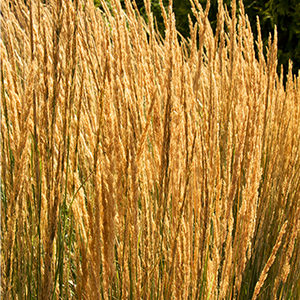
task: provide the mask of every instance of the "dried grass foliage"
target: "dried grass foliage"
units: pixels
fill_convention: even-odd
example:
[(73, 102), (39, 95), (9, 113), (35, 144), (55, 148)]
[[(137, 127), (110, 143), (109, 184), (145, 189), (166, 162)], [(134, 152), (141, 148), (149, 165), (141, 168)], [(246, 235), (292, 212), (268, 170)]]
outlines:
[(164, 39), (157, 33), (147, 0), (148, 26), (139, 15), (129, 0), (125, 14), (118, 0), (111, 1), (111, 9), (103, 2), (104, 12), (94, 8), (93, 1), (15, 1), (1, 2), (1, 235), (1, 293), (4, 299), (14, 298), (113, 299), (251, 299), (295, 299), (300, 296), (299, 284), (300, 272), (299, 220), (300, 212), (300, 81), (289, 71), (285, 86), (282, 75), (277, 75), (277, 36), (270, 37), (266, 56), (260, 37), (255, 42), (241, 1), (238, 9), (234, 0), (230, 14), (219, 0), (218, 24), (215, 35), (207, 19), (209, 4), (203, 9), (197, 0), (192, 2), (197, 24), (190, 25), (191, 39), (179, 43), (171, 4), (163, 14), (166, 30)]

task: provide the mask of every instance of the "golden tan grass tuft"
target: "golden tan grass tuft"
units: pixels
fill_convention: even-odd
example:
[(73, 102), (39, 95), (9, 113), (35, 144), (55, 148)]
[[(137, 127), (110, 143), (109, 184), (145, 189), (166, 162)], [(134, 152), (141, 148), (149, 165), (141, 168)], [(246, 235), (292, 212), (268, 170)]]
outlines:
[(245, 299), (287, 299), (300, 297), (299, 283), (300, 137), (300, 90), (299, 77), (292, 74), (292, 62), (284, 85), (283, 73), (277, 75), (277, 32), (270, 37), (266, 52), (261, 39), (258, 20), (258, 38), (256, 42), (241, 1), (233, 1), (230, 14), (219, 0), (217, 28), (214, 34), (208, 19), (209, 2), (204, 10), (198, 0), (191, 1), (196, 23), (190, 24), (191, 38), (179, 40), (171, 4), (166, 9), (161, 2), (165, 31), (164, 39), (157, 31), (151, 9), (151, 1), (145, 1), (148, 24), (140, 15), (131, 1), (126, 0), (124, 11), (119, 0), (102, 1), (102, 10), (94, 8), (94, 1), (38, 1), (8, 0), (1, 3), (1, 234), (1, 294), (3, 298), (70, 299)]

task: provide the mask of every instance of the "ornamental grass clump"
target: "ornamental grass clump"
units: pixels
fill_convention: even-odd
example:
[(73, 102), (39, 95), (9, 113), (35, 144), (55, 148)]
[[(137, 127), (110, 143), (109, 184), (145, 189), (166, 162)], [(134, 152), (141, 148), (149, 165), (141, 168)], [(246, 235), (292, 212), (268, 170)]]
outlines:
[(160, 35), (151, 11), (151, 0), (145, 0), (147, 23), (140, 15), (134, 4), (126, 0), (124, 10), (119, 0), (102, 1), (102, 9), (96, 9), (90, 0), (8, 1), (1, 2), (1, 239), (1, 294), (4, 299), (233, 299), (298, 299), (300, 295), (300, 88), (299, 76), (292, 75), (292, 61), (285, 81), (283, 73), (277, 74), (277, 37), (276, 28), (265, 49), (260, 36), (260, 26), (257, 20), (258, 38), (254, 39), (242, 2), (232, 1), (230, 10), (219, 0), (217, 28), (213, 31), (208, 20), (209, 2), (204, 9), (197, 0), (191, 2), (196, 23), (190, 22), (190, 39), (179, 38), (171, 1), (166, 9), (160, 0), (165, 29), (164, 38)]

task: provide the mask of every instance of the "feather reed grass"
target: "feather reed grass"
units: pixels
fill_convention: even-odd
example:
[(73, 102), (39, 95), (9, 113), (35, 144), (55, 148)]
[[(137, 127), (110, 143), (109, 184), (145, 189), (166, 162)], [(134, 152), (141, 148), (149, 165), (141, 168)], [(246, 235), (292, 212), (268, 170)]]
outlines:
[(9, 0), (1, 2), (1, 271), (1, 296), (7, 299), (299, 299), (300, 223), (300, 77), (292, 75), (292, 61), (285, 84), (283, 72), (277, 75), (277, 34), (275, 29), (265, 50), (261, 41), (259, 19), (257, 25), (259, 35), (255, 42), (242, 2), (232, 1), (230, 12), (219, 0), (217, 30), (213, 31), (208, 20), (209, 2), (204, 9), (197, 0), (191, 2), (196, 24), (190, 23), (191, 38), (178, 38), (171, 1), (166, 9), (160, 0), (165, 29), (164, 39), (157, 31), (151, 9), (151, 0), (145, 0), (148, 24), (140, 15), (131, 1), (126, 0), (124, 11), (119, 0), (102, 1), (102, 10), (95, 8), (91, 0), (57, 1)]

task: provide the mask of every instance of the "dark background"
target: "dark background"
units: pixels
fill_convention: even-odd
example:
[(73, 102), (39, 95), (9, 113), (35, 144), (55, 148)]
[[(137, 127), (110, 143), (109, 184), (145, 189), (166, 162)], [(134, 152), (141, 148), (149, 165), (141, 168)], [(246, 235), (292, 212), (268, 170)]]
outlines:
[[(274, 33), (274, 27), (277, 23), (278, 39), (278, 70), (280, 70), (280, 65), (283, 65), (285, 74), (287, 73), (289, 60), (293, 60), (293, 73), (297, 75), (300, 64), (300, 0), (271, 0), (267, 1), (263, 0), (243, 0), (245, 11), (249, 18), (255, 39), (257, 38), (256, 20), (256, 16), (259, 16), (263, 41), (265, 46), (267, 46), (269, 33)], [(188, 15), (192, 16), (190, 0), (173, 0), (173, 9), (176, 16), (176, 23), (178, 31), (185, 37), (189, 37)], [(152, 0), (152, 10), (157, 22), (160, 31), (163, 35), (164, 31), (164, 27), (160, 9), (159, 0)], [(215, 28), (217, 15), (217, 0), (212, 0), (209, 16), (213, 29)], [(145, 9), (143, 0), (136, 0), (137, 7), (142, 15), (146, 17)], [(223, 0), (223, 3), (230, 9), (231, 0)], [(199, 0), (204, 8), (206, 4), (207, 0)], [(96, 6), (100, 6), (100, 0), (94, 0)], [(162, 0), (166, 8), (168, 5), (168, 0)], [(121, 1), (123, 5), (125, 1)]]

